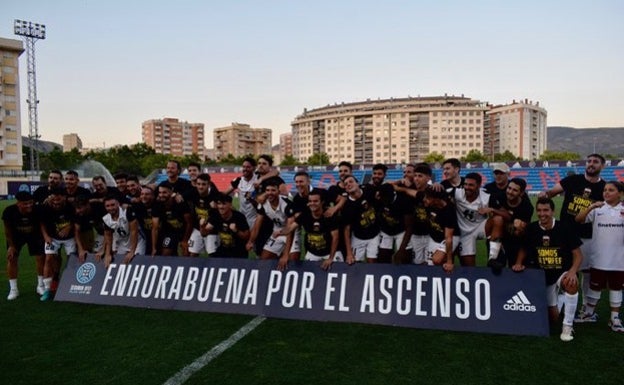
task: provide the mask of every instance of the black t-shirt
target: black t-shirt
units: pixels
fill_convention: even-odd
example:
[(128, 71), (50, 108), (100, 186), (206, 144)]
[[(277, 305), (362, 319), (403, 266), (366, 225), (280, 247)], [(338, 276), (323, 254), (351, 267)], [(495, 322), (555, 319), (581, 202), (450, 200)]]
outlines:
[(185, 214), (190, 214), (190, 207), (184, 202), (178, 203), (174, 201), (169, 207), (163, 202), (156, 202), (152, 210), (152, 218), (159, 218), (160, 224), (159, 234), (168, 235), (176, 235), (180, 237), (184, 235), (186, 228), (186, 223)]
[(460, 231), (457, 219), (457, 213), (455, 205), (449, 202), (442, 208), (428, 208), (427, 210), (429, 221), (429, 236), (436, 242), (442, 242), (445, 238), (445, 228), (453, 228), (453, 236), (460, 236)]
[(211, 188), (206, 196), (200, 196), (197, 189), (193, 189), (188, 192), (184, 197), (184, 199), (191, 208), (191, 212), (193, 216), (193, 227), (197, 229), (199, 228), (199, 223), (202, 218), (207, 221), (210, 215), (211, 203), (216, 200), (219, 194), (218, 190)]
[(524, 222), (528, 225), (531, 221), (534, 210), (533, 206), (527, 196), (523, 196), (519, 205), (515, 207), (510, 206), (506, 198), (501, 202), (501, 208), (507, 211), (511, 215), (511, 219), (506, 225), (504, 233), (504, 239), (510, 241), (516, 242), (520, 242), (525, 236), (519, 237), (515, 236), (514, 233), (513, 220), (518, 219)]
[(81, 232), (91, 231), (95, 230), (97, 234), (102, 235), (104, 234), (104, 225), (103, 218), (107, 213), (104, 207), (104, 205), (99, 202), (90, 203), (91, 208), (88, 214), (80, 215), (76, 214), (76, 221), (80, 228)]
[(42, 237), (40, 228), (39, 207), (33, 207), (32, 213), (24, 214), (20, 213), (16, 204), (14, 204), (6, 207), (2, 214), (2, 219), (5, 225), (10, 228), (15, 241), (27, 241), (31, 238), (41, 239)]
[(241, 231), (250, 230), (246, 219), (244, 215), (238, 211), (232, 210), (231, 218), (223, 219), (216, 209), (212, 209), (209, 215), (209, 222), (214, 228), (214, 232), (219, 236), (220, 244), (213, 256), (215, 257), (248, 258), (248, 253), (246, 249), (246, 241), (242, 240), (238, 236), (230, 227), (231, 224), (235, 224), (236, 228)]
[(188, 193), (193, 188), (192, 184), (190, 180), (184, 178), (178, 177), (176, 181), (173, 183), (168, 180), (166, 180), (160, 183), (159, 186), (163, 185), (167, 185), (171, 187), (173, 193), (176, 193), (184, 195)]
[(537, 261), (538, 265), (545, 270), (546, 281), (546, 285), (551, 285), (555, 283), (561, 275), (571, 267), (573, 263), (573, 258), (572, 251), (582, 245), (580, 238), (571, 230), (569, 225), (561, 221), (556, 221), (552, 229), (548, 230), (544, 230), (537, 222), (533, 222), (527, 227), (526, 238), (527, 257), (531, 260)]
[(354, 200), (348, 197), (345, 205), (343, 208), (343, 218), (346, 224), (350, 224), (352, 234), (359, 239), (371, 239), (379, 234), (380, 229), (377, 211), (377, 206), (378, 202), (375, 198), (373, 189), (362, 189), (362, 194), (358, 199)]
[(294, 220), (305, 230), (304, 235), (304, 244), (307, 251), (317, 256), (328, 256), (331, 252), (332, 237), (331, 232), (338, 229), (338, 224), (336, 220), (332, 218), (326, 218), (322, 216), (319, 218), (314, 218), (310, 210), (305, 210)]
[(385, 205), (380, 202), (379, 219), (380, 230), (388, 235), (396, 235), (404, 231), (405, 231), (405, 217), (412, 214), (414, 210), (412, 203), (412, 200), (402, 193), (395, 193), (396, 198), (391, 204)]
[(413, 223), (412, 234), (417, 235), (429, 235), (429, 220), (427, 210), (423, 203), (424, 197), (424, 192), (420, 191), (416, 193), (416, 197), (412, 198), (412, 204), (414, 219)]
[(577, 174), (566, 177), (559, 182), (564, 191), (564, 200), (561, 209), (560, 216), (560, 220), (570, 225), (577, 233), (580, 238), (592, 238), (592, 227), (591, 223), (578, 224), (575, 220), (575, 217), (579, 212), (588, 207), (594, 202), (603, 200), (603, 192), (606, 182), (601, 179), (597, 183), (592, 183), (586, 180), (584, 174)]
[(66, 198), (68, 203), (72, 204), (80, 197), (87, 198), (85, 199), (90, 199), (92, 194), (91, 195), (91, 191), (81, 186), (77, 186), (75, 191), (71, 193), (70, 193), (66, 190)]
[[(72, 205), (66, 203), (63, 207), (58, 210), (56, 210), (49, 206), (45, 205), (41, 205), (41, 220), (49, 236), (58, 240), (66, 240), (74, 237), (75, 211)], [(66, 235), (61, 237), (59, 233), (63, 230), (70, 228)]]
[(495, 181), (493, 182), (488, 183), (482, 187), (483, 190), (488, 193), (496, 199), (501, 203), (506, 200), (506, 192), (507, 186), (506, 186), (502, 189), (498, 187)]
[(40, 186), (34, 191), (33, 196), (35, 202), (41, 205), (50, 194), (51, 193), (48, 185), (43, 185), (41, 186)]

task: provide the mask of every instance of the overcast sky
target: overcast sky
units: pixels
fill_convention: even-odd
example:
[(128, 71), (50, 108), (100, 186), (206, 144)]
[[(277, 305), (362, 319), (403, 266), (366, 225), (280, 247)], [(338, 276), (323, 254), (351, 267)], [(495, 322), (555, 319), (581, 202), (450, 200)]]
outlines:
[[(207, 147), (212, 147), (212, 129), (236, 122), (274, 129), (274, 145), (280, 133), (289, 131), (291, 121), (306, 108), (317, 108), (331, 103), (406, 96), (462, 95), (495, 104), (505, 104), (518, 99), (537, 101), (548, 110), (548, 124), (578, 127), (622, 127), (624, 91), (624, 1), (449, 1), (321, 1), (217, 1), (19, 0), (0, 4), (0, 37), (21, 39), (13, 34), (14, 18), (46, 24), (47, 37), (36, 43), (36, 63), (39, 106), (39, 132), (43, 139), (62, 143), (62, 134), (77, 133), (88, 147), (119, 144), (133, 144), (141, 141), (141, 122), (168, 116), (206, 124)], [(28, 135), (26, 53), (21, 58), (22, 135)]]

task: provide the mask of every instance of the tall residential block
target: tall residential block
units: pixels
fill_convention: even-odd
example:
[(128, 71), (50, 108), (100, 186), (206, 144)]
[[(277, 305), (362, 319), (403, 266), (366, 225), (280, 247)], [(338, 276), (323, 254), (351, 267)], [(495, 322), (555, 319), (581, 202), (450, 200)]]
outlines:
[(71, 134), (67, 134), (63, 135), (63, 151), (65, 152), (69, 152), (73, 150), (75, 148), (79, 150), (79, 151), (82, 150), (83, 146), (81, 138), (76, 134), (74, 133), (69, 133)]
[(176, 156), (185, 156), (195, 154), (199, 155), (203, 160), (205, 156), (204, 137), (204, 123), (194, 123), (182, 122), (175, 118), (164, 118), (162, 119), (155, 119), (146, 121), (142, 123), (142, 138), (144, 143), (153, 148), (157, 153)]
[(465, 97), (448, 96), (396, 98), (349, 103), (341, 103), (310, 110), (305, 109), (292, 123), (292, 137), (293, 155), (297, 160), (304, 162), (315, 153), (327, 153), (332, 164), (345, 160), (358, 164), (389, 163), (405, 163), (422, 161), (427, 154), (436, 152), (447, 157), (462, 157), (472, 150), (483, 151), (483, 124), (484, 114), (487, 109), (486, 103)]
[(228, 126), (214, 129), (213, 132), (215, 155), (216, 159), (222, 159), (230, 154), (235, 157), (239, 157), (249, 154), (255, 155), (268, 154), (272, 154), (272, 130), (268, 128), (253, 128), (248, 124), (237, 123), (235, 122)]
[(22, 152), (22, 143), (20, 113), (19, 59), (24, 50), (22, 41), (10, 39), (0, 38), (0, 170), (21, 170), (23, 165)]
[(284, 133), (280, 135), (280, 141), (279, 148), (281, 159), (283, 159), (287, 156), (292, 156), (293, 152), (292, 147), (292, 133)]
[(485, 134), (484, 149), (483, 153), (488, 157), (492, 157), (496, 154), (510, 151), (514, 156), (524, 159), (535, 160), (547, 149), (547, 113), (545, 109), (539, 106), (539, 102), (534, 103), (526, 99), (518, 102), (514, 100), (511, 104), (492, 106), (486, 113), (484, 126)]

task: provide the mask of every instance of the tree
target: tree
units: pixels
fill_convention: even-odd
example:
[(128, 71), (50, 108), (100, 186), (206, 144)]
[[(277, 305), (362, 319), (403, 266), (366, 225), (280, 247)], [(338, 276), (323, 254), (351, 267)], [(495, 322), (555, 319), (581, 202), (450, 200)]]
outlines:
[(424, 157), (423, 161), (427, 163), (431, 163), (442, 162), (445, 158), (445, 156), (436, 152), (433, 152)]
[(502, 153), (498, 153), (494, 155), (494, 161), (501, 162), (518, 160), (522, 160), (518, 157), (517, 157), (512, 153), (508, 150), (506, 150), (506, 151)]
[(581, 159), (580, 155), (576, 153), (570, 152), (560, 152), (548, 150), (545, 150), (540, 157), (539, 160), (549, 160), (547, 161), (559, 160), (572, 161)]
[(280, 164), (282, 166), (293, 166), (299, 164), (299, 163), (293, 156), (289, 154), (290, 155), (286, 155), (282, 160)]
[(471, 149), (461, 160), (465, 162), (482, 162), (487, 160), (485, 156), (478, 150), (474, 149)]
[(326, 165), (330, 164), (329, 156), (325, 153), (323, 152), (321, 153), (316, 153), (309, 157), (307, 163), (309, 165)]

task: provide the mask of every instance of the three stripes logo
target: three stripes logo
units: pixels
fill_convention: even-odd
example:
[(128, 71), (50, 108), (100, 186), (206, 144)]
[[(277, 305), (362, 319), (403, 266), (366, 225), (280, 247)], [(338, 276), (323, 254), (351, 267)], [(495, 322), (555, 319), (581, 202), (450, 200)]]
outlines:
[(533, 305), (531, 303), (523, 292), (522, 290), (517, 293), (511, 298), (503, 305), (504, 310), (512, 311), (531, 312), (536, 312), (536, 307)]

